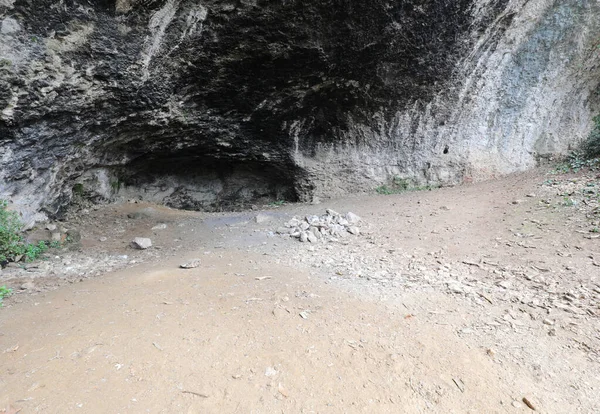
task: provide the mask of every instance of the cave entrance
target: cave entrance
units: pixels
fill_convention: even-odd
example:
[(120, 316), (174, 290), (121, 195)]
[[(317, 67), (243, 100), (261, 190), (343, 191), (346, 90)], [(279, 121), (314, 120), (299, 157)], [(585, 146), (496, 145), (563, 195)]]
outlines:
[(293, 202), (298, 201), (298, 195), (295, 186), (294, 172), (288, 167), (279, 164), (249, 160), (235, 160), (196, 156), (171, 156), (165, 157), (143, 156), (115, 171), (119, 195), (151, 202), (163, 204), (174, 208), (201, 211), (237, 211), (250, 208), (255, 205), (286, 201)]

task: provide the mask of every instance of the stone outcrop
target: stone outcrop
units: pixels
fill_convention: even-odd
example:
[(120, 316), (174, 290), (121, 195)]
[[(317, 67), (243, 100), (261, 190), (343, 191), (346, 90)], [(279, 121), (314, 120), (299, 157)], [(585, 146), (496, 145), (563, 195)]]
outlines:
[(594, 0), (318, 0), (289, 0), (277, 2), (257, 0), (0, 0), (0, 198), (8, 198), (28, 221), (56, 214), (76, 194), (106, 199), (136, 197), (191, 209), (225, 209), (263, 200), (300, 200), (372, 189), (398, 176), (416, 183), (452, 183), (482, 179), (533, 167), (540, 158), (567, 152), (587, 135), (600, 100), (596, 93), (600, 79), (600, 4)]

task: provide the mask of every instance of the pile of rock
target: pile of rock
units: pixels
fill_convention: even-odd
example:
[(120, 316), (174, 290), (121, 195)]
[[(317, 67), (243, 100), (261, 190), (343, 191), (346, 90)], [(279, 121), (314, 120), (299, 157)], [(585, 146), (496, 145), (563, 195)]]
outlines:
[(358, 226), (362, 219), (357, 215), (351, 212), (344, 215), (338, 213), (328, 208), (325, 215), (320, 216), (314, 215), (310, 215), (303, 218), (295, 217), (284, 224), (284, 227), (277, 229), (277, 234), (287, 235), (298, 239), (302, 242), (307, 242), (316, 243), (320, 241), (336, 241), (341, 238), (351, 235), (359, 235), (360, 231)]

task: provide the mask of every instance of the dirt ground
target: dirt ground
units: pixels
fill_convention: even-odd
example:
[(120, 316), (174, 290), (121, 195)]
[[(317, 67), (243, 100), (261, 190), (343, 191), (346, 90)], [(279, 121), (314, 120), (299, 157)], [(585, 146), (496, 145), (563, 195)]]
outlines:
[[(2, 270), (0, 282), (15, 290), (0, 310), (0, 410), (9, 413), (470, 413), (600, 413), (600, 196), (598, 173), (556, 174), (547, 169), (482, 183), (394, 195), (363, 195), (314, 204), (274, 206), (241, 213), (195, 213), (136, 203), (91, 208), (60, 225), (80, 230), (81, 250), (54, 250), (46, 261)], [(326, 208), (361, 215), (360, 235), (348, 235), (335, 241), (307, 243), (274, 232), (293, 217), (324, 213)], [(154, 246), (144, 251), (129, 246), (134, 237), (150, 237)], [(180, 269), (179, 264), (198, 257), (202, 264), (195, 269)]]

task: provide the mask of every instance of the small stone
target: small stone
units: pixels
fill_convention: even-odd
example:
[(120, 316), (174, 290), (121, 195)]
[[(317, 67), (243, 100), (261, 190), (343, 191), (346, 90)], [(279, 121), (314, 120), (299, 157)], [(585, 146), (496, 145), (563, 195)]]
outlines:
[(127, 214), (127, 218), (136, 220), (139, 219), (145, 218), (145, 215), (141, 212), (133, 212)]
[(60, 242), (62, 237), (60, 232), (53, 232), (51, 235), (51, 241), (56, 242)]
[(362, 219), (357, 215), (351, 212), (348, 212), (346, 215), (346, 220), (351, 224), (355, 224), (359, 223)]
[(520, 402), (515, 400), (515, 401), (512, 402), (512, 406), (516, 408), (522, 408), (523, 406)]
[(152, 246), (152, 242), (149, 238), (145, 238), (137, 237), (132, 242), (132, 247), (142, 250), (148, 249), (148, 248)]
[(536, 411), (536, 407), (533, 404), (528, 398), (524, 397), (522, 399), (523, 403), (529, 408), (534, 411)]
[(300, 311), (299, 316), (303, 319), (308, 319), (309, 315), (309, 312), (305, 311), (301, 312)]
[(54, 232), (57, 228), (58, 227), (54, 224), (48, 224), (47, 226), (46, 224), (46, 229), (50, 231), (50, 232)]
[(100, 242), (104, 242), (108, 240), (107, 237), (100, 237), (99, 240)]
[(555, 328), (552, 328), (548, 331), (548, 335), (551, 336), (556, 336), (556, 330)]
[(548, 319), (544, 319), (543, 322), (543, 324), (548, 325), (554, 325), (554, 322), (553, 321)]
[(307, 242), (308, 240), (308, 233), (306, 232), (301, 232), (300, 235), (300, 241), (303, 242)]
[(34, 283), (32, 282), (25, 282), (27, 283), (23, 283), (20, 287), (21, 290), (34, 290), (36, 287)]
[(292, 228), (298, 227), (301, 223), (301, 222), (298, 218), (294, 217), (289, 221), (286, 224), (285, 222), (285, 227)]
[(512, 203), (513, 205), (517, 205), (522, 203), (524, 201), (520, 200), (516, 199), (518, 200), (513, 200)]
[(360, 231), (357, 227), (353, 226), (352, 226), (347, 229), (347, 231), (351, 234), (356, 235), (360, 235)]
[(331, 209), (326, 209), (326, 211), (327, 215), (335, 217), (336, 216), (340, 216), (340, 214), (335, 211)]
[(536, 194), (532, 193), (528, 194), (527, 193), (526, 197), (533, 198), (537, 197), (536, 196)]
[(161, 223), (152, 227), (152, 230), (163, 230), (167, 228), (167, 224)]
[(281, 395), (287, 398), (288, 396), (289, 398), (289, 393), (285, 387), (280, 383), (278, 385), (278, 390)]
[(260, 224), (265, 223), (271, 220), (271, 216), (264, 214), (258, 214), (255, 218), (256, 223)]
[(309, 231), (307, 234), (307, 238), (309, 242), (313, 243), (317, 243), (319, 239), (318, 238), (314, 233)]
[(190, 261), (182, 264), (181, 263), (180, 268), (186, 269), (190, 269), (199, 267), (201, 263), (200, 259), (194, 259)]
[(292, 233), (294, 229), (292, 228), (283, 227), (279, 227), (276, 231), (276, 233), (281, 234), (290, 234)]
[(271, 367), (267, 367), (265, 371), (265, 376), (270, 377), (276, 376), (278, 373), (278, 372), (275, 368)]

